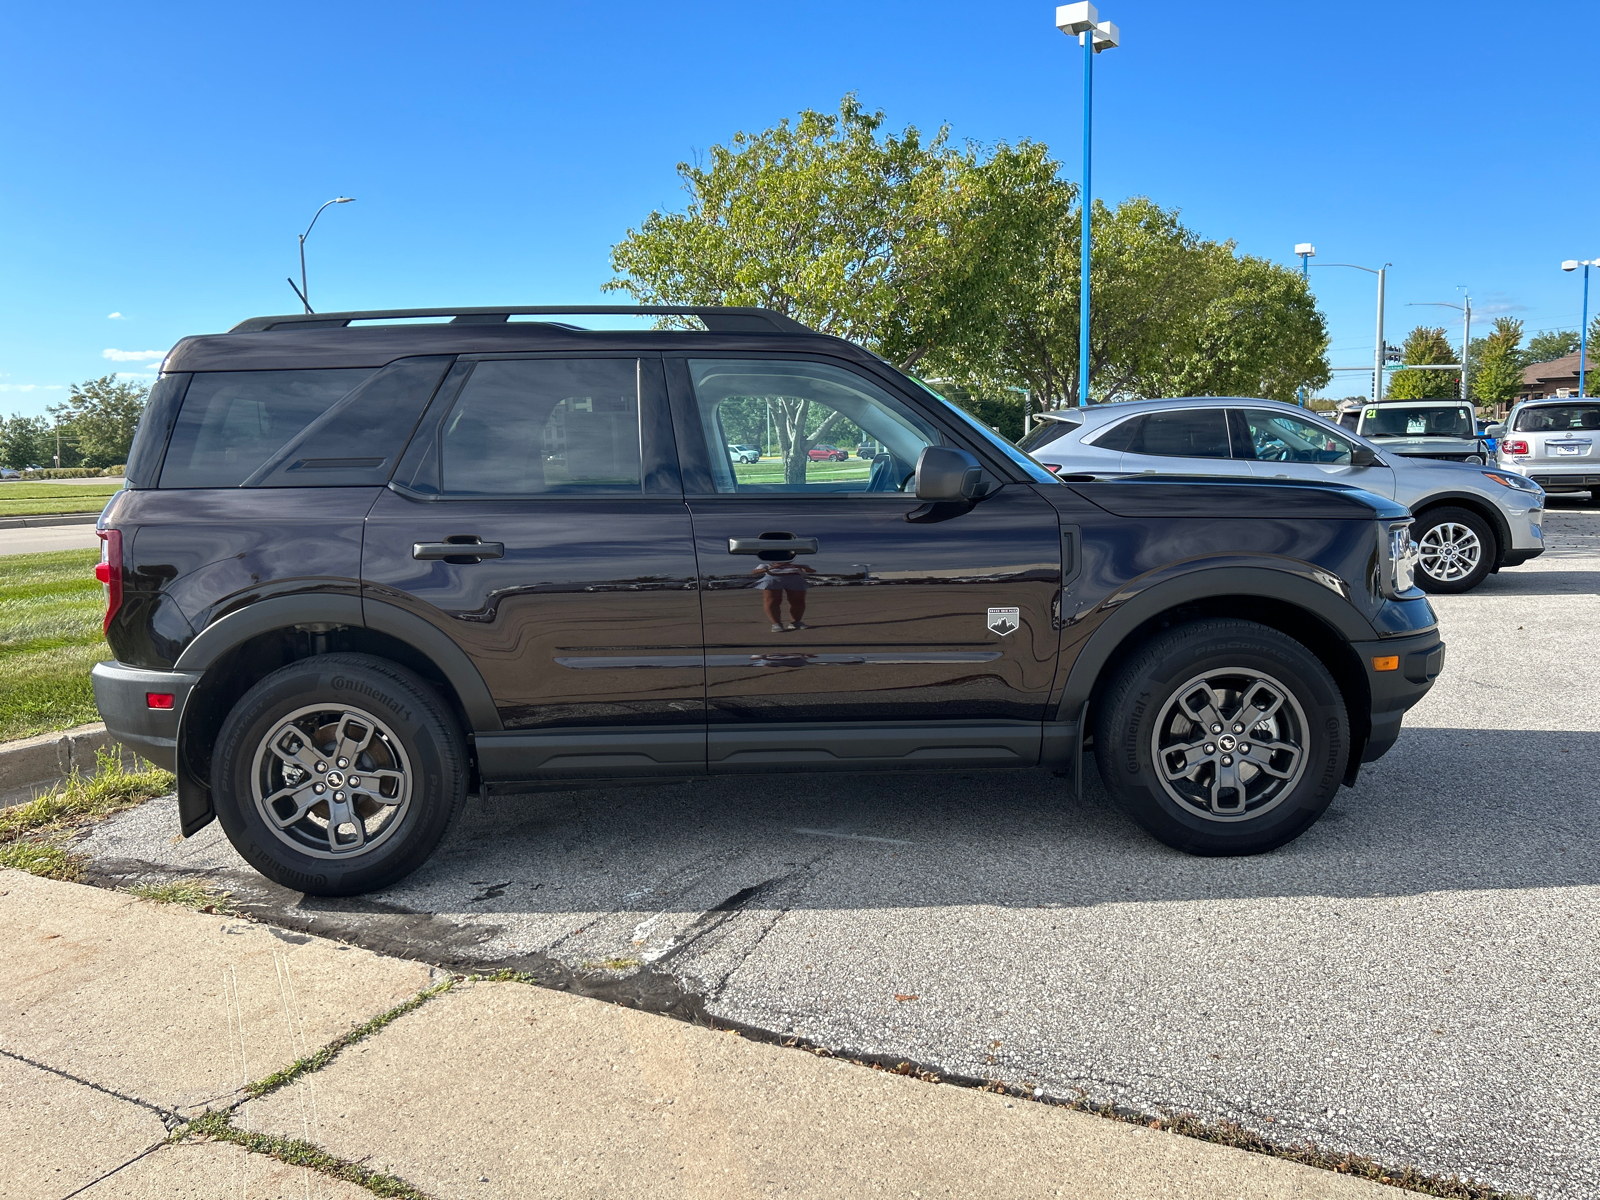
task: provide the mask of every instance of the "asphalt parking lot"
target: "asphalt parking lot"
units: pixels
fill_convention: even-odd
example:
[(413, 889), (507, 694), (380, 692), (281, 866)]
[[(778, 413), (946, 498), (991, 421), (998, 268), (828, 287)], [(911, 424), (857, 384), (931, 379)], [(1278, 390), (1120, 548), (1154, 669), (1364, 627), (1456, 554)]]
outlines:
[(1237, 860), (1191, 859), (1152, 842), (1108, 806), (1092, 774), (1081, 801), (1045, 773), (847, 779), (787, 777), (470, 801), (466, 814), (429, 865), (395, 889), (352, 901), (314, 901), (266, 885), (234, 855), (216, 826), (179, 843), (172, 799), (153, 802), (96, 829), (81, 846), (102, 883), (207, 872), (266, 920), (448, 965), (499, 964), (529, 969), (556, 983), (664, 1010), (701, 1013), (848, 1052), (906, 1058), (951, 1074), (998, 1079), (1055, 1094), (1236, 1121), (1282, 1143), (1303, 1140), (1549, 1198), (1600, 1194), (1600, 845), (1596, 763), (1600, 761), (1600, 506), (1555, 500), (1547, 519), (1548, 553), (1466, 595), (1436, 602), (1449, 648), (1446, 671), (1386, 760), (1369, 767), (1307, 836), (1271, 856)]

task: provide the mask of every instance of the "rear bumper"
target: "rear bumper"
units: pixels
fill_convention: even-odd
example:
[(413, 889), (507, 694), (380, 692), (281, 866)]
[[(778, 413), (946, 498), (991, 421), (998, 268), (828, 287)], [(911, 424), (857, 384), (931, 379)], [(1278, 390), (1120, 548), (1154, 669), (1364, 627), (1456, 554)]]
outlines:
[[(149, 670), (131, 667), (115, 662), (104, 662), (96, 665), (91, 672), (96, 704), (108, 731), (122, 744), (157, 766), (175, 771), (177, 736), (183, 710), (189, 694), (200, 678), (200, 673)], [(152, 709), (147, 700), (148, 693), (170, 694), (174, 697), (171, 709)]]
[[(1371, 696), (1370, 730), (1361, 761), (1372, 762), (1382, 757), (1397, 740), (1405, 713), (1426, 695), (1443, 667), (1445, 648), (1436, 629), (1423, 634), (1354, 644), (1353, 648), (1361, 656)], [(1398, 670), (1376, 670), (1374, 659), (1399, 658)]]

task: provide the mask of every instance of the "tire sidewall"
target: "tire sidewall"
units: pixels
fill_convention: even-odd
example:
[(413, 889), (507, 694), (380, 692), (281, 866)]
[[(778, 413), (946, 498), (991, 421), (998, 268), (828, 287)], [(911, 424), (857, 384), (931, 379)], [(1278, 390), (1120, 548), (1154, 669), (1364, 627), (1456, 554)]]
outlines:
[[(1344, 701), (1327, 669), (1309, 651), (1276, 630), (1246, 622), (1205, 622), (1170, 632), (1145, 645), (1123, 671), (1102, 704), (1096, 731), (1097, 760), (1108, 790), (1129, 815), (1161, 841), (1188, 852), (1215, 855), (1261, 853), (1291, 841), (1318, 819), (1336, 795), (1351, 747)], [(1210, 821), (1170, 798), (1157, 779), (1151, 744), (1156, 724), (1179, 687), (1194, 677), (1224, 667), (1244, 667), (1270, 675), (1292, 691), (1306, 718), (1306, 772), (1284, 800), (1259, 818), (1229, 822)]]
[(1453, 507), (1444, 507), (1427, 512), (1418, 523), (1420, 527), (1413, 535), (1419, 543), (1428, 530), (1437, 525), (1450, 522), (1466, 525), (1478, 536), (1482, 550), (1480, 562), (1469, 575), (1453, 581), (1440, 581), (1429, 575), (1419, 559), (1416, 574), (1416, 582), (1421, 589), (1431, 594), (1460, 594), (1476, 588), (1489, 575), (1498, 556), (1498, 539), (1486, 520), (1470, 510)]
[[(381, 888), (411, 872), (425, 860), (445, 832), (464, 798), (465, 782), (459, 734), (455, 724), (422, 681), (396, 665), (365, 656), (329, 655), (300, 660), (266, 677), (246, 693), (226, 719), (212, 756), (213, 801), (220, 825), (242, 857), (264, 875), (288, 888), (316, 895), (349, 895)], [(299, 853), (270, 831), (255, 804), (250, 782), (257, 750), (276, 724), (291, 711), (320, 703), (364, 709), (381, 719), (403, 746), (412, 770), (412, 796), (401, 826), (377, 848), (347, 862)]]

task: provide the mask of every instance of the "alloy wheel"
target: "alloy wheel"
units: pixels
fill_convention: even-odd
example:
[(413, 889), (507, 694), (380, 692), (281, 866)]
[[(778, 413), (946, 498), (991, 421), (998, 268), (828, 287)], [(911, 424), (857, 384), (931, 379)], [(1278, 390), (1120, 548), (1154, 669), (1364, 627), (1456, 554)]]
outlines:
[(1420, 565), (1430, 577), (1441, 582), (1454, 582), (1466, 578), (1478, 568), (1483, 554), (1482, 542), (1472, 529), (1461, 523), (1446, 521), (1430, 526), (1419, 541)]
[(348, 706), (306, 706), (276, 722), (255, 750), (250, 779), (255, 808), (274, 836), (301, 853), (321, 858), (346, 859), (372, 851), (389, 839), (402, 824), (413, 794), (413, 774), (405, 751), (395, 733), (369, 712)]
[(1286, 686), (1269, 675), (1245, 667), (1225, 667), (1191, 678), (1168, 696), (1154, 727), (1151, 745), (1157, 776), (1166, 794), (1188, 813), (1213, 821), (1230, 822), (1258, 817), (1278, 806), (1297, 785), (1305, 771), (1307, 724), (1300, 703)]

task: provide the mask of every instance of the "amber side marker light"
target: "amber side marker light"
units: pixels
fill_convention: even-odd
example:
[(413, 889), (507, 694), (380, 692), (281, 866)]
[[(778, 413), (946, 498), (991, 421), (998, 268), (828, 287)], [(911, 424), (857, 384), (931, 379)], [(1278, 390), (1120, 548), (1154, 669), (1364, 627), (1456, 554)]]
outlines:
[(1394, 656), (1373, 657), (1372, 664), (1375, 671), (1393, 671), (1399, 669), (1399, 656)]

